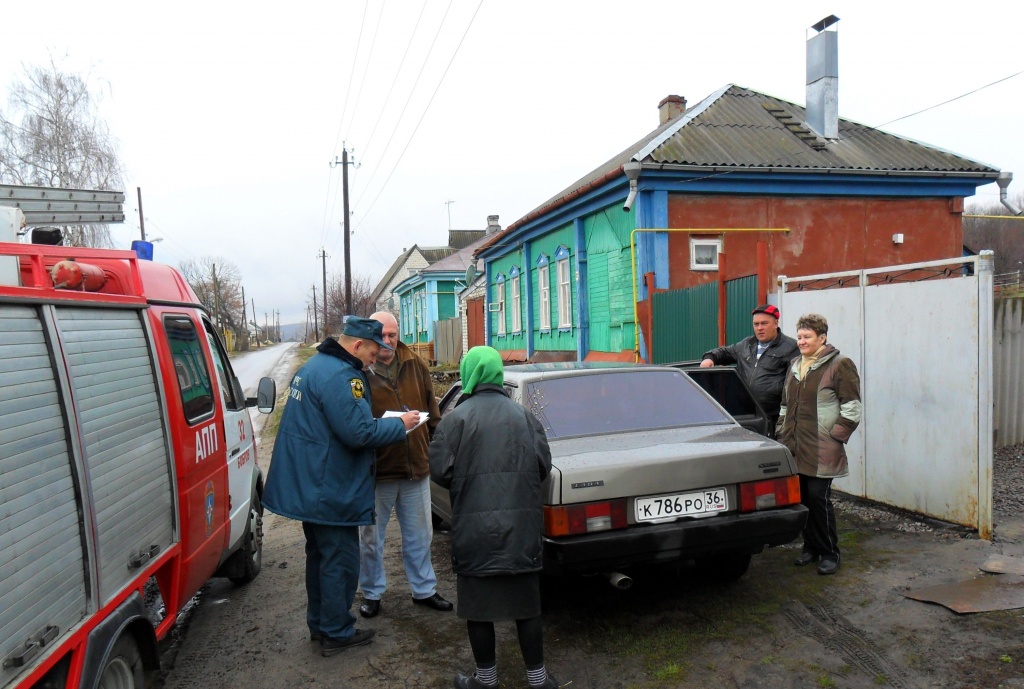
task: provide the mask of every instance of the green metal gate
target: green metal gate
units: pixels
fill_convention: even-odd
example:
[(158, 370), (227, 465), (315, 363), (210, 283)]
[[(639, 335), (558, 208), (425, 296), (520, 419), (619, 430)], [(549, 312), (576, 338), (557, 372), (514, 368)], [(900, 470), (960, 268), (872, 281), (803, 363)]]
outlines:
[[(697, 360), (705, 352), (718, 346), (718, 282), (713, 282), (693, 287), (654, 294), (652, 308), (652, 363), (664, 363)], [(726, 327), (727, 343), (735, 342), (751, 334), (751, 312), (757, 305), (757, 275), (726, 281)]]

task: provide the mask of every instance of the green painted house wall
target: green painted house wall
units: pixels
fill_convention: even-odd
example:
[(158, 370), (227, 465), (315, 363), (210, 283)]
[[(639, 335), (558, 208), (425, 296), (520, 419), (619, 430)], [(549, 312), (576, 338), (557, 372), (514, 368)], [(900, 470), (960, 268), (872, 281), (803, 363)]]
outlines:
[(589, 350), (604, 352), (618, 352), (635, 347), (635, 318), (633, 302), (632, 263), (630, 252), (630, 234), (635, 225), (634, 210), (624, 214), (617, 205), (603, 209), (584, 218), (584, 234), (587, 242), (588, 282)]
[[(512, 332), (512, 296), (510, 272), (514, 266), (520, 270), (520, 315), (521, 323), (525, 324), (525, 315), (526, 307), (525, 290), (528, 274), (523, 263), (523, 255), (521, 251), (516, 251), (491, 262), (491, 282), (489, 288), (489, 303), (497, 303), (499, 287), (504, 290), (505, 306), (505, 335), (498, 335), (499, 329), (498, 324), (499, 312), (488, 312), (491, 346), (499, 350), (527, 349), (525, 331), (521, 330), (517, 333)], [(498, 282), (499, 275), (504, 278), (502, 282)]]
[(438, 321), (454, 318), (458, 315), (456, 288), (456, 283), (453, 281), (439, 281), (437, 284), (437, 295)]
[[(531, 325), (534, 335), (534, 349), (544, 351), (575, 351), (577, 346), (578, 303), (576, 297), (576, 283), (577, 253), (574, 243), (573, 224), (567, 224), (531, 242), (530, 290), (533, 307), (533, 316)], [(560, 329), (558, 325), (558, 287), (555, 255), (560, 245), (566, 247), (569, 252), (569, 269), (571, 284), (571, 328)], [(549, 260), (549, 265), (544, 269), (548, 270), (550, 293), (550, 317), (551, 329), (542, 331), (540, 327), (540, 300), (537, 261), (543, 253)]]

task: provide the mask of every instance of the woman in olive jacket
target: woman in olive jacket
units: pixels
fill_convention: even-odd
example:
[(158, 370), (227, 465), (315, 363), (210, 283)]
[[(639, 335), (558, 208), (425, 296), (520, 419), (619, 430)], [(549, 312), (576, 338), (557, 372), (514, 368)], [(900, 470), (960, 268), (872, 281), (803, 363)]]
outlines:
[(848, 475), (845, 446), (862, 417), (859, 376), (855, 364), (827, 342), (828, 322), (819, 314), (808, 314), (799, 319), (797, 325), (797, 345), (802, 355), (793, 359), (786, 377), (776, 439), (787, 447), (795, 458), (800, 477), (801, 501), (810, 510), (803, 534), (804, 540), (802, 553), (794, 564), (801, 567), (820, 560), (817, 572), (824, 575), (833, 574), (839, 569), (840, 555), (831, 490), (832, 479)]
[(444, 415), (429, 447), (431, 478), (449, 490), (452, 510), (451, 544), (453, 569), (457, 575), (458, 616), (466, 620), (469, 638), (477, 668), (472, 676), (457, 674), (454, 686), (461, 688), (497, 687), (494, 621), (515, 620), (530, 687), (556, 688), (558, 684), (544, 667), (539, 579), (542, 562), (543, 511), (541, 485), (551, 470), (551, 454), (542, 424), (526, 409), (509, 398), (503, 387), (503, 364), (498, 350), (488, 347), (473, 347), (460, 364), (462, 396), (454, 409)]

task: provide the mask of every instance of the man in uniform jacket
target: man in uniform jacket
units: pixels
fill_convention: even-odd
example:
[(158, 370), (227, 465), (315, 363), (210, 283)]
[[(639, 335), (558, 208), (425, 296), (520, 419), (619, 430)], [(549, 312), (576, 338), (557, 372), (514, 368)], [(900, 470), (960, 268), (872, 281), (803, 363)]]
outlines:
[(381, 322), (384, 342), (395, 349), (383, 349), (368, 373), (374, 417), (381, 418), (385, 412), (415, 409), (429, 414), (428, 420), (396, 443), (379, 448), (376, 453), (376, 524), (360, 528), (360, 585), (364, 599), (359, 609), (362, 617), (371, 618), (379, 614), (386, 581), (383, 553), (387, 527), (393, 509), (401, 530), (403, 564), (411, 590), (413, 603), (442, 611), (452, 611), (453, 605), (437, 592), (437, 579), (431, 560), (432, 523), (428, 453), (428, 445), (435, 429), (440, 422), (440, 414), (429, 370), (423, 360), (399, 340), (397, 319), (389, 312), (377, 312), (370, 317)]
[(799, 353), (795, 340), (781, 332), (778, 325), (780, 311), (776, 306), (767, 304), (756, 307), (752, 312), (754, 334), (732, 345), (717, 348), (704, 353), (700, 367), (735, 364), (739, 374), (747, 384), (753, 396), (768, 417), (768, 435), (774, 437), (776, 423), (778, 419), (784, 381), (789, 364)]
[(317, 352), (293, 377), (275, 443), (263, 499), (265, 507), (276, 514), (301, 521), (306, 541), (307, 622), (312, 639), (320, 641), (323, 656), (331, 656), (346, 648), (371, 642), (375, 630), (356, 630), (350, 610), (358, 583), (359, 552), (358, 527), (374, 522), (374, 448), (398, 441), (419, 422), (419, 413), (415, 411), (390, 419), (373, 419), (369, 398), (370, 392), (363, 369), (373, 363), (383, 343), (380, 322), (350, 316), (339, 341), (328, 336), (317, 348)]

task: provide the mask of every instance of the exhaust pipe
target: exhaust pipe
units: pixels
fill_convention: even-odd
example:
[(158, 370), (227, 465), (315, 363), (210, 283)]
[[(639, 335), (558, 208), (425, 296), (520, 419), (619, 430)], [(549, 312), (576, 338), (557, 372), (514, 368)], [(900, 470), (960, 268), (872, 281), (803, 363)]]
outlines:
[(630, 576), (617, 572), (604, 573), (610, 584), (614, 587), (621, 590), (626, 590), (630, 588), (633, 582)]

